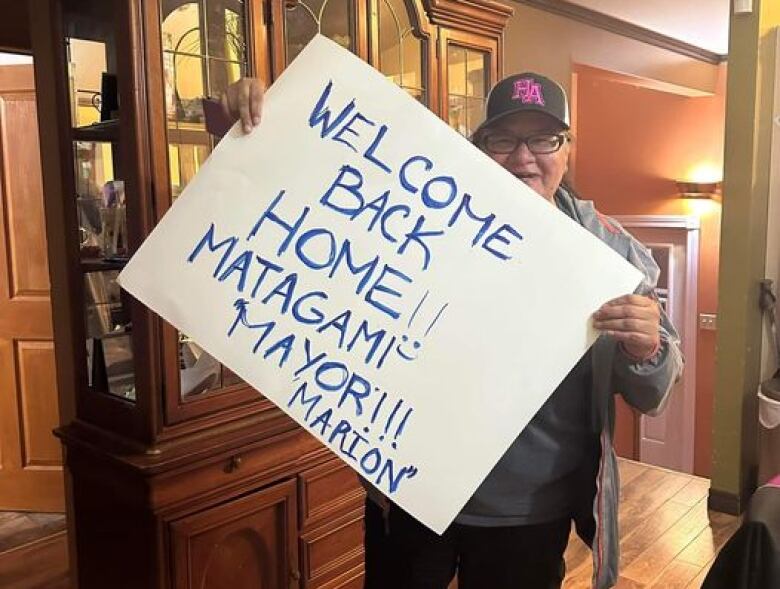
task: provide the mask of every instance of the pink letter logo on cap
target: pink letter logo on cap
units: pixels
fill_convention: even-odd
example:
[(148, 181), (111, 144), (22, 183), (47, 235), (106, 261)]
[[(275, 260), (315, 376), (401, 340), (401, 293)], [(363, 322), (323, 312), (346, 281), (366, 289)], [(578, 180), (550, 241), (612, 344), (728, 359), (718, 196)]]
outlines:
[(545, 106), (545, 101), (543, 96), (541, 84), (530, 78), (522, 78), (514, 82), (514, 91), (512, 99), (517, 100), (517, 99), (521, 100), (523, 104), (536, 104), (541, 106)]

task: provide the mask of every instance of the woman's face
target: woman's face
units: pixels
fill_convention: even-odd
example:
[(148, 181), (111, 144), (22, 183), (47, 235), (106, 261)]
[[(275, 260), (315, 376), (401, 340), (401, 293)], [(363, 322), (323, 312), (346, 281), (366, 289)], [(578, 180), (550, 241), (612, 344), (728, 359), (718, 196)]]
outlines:
[[(555, 193), (560, 184), (567, 169), (570, 146), (566, 140), (558, 150), (551, 153), (541, 154), (533, 154), (526, 143), (521, 143), (510, 153), (494, 153), (483, 147), (488, 155), (532, 189), (545, 198), (552, 201)], [(544, 113), (529, 111), (506, 115), (484, 130), (484, 136), (491, 134), (499, 134), (525, 138), (541, 134), (556, 134), (563, 131), (562, 126), (555, 119)], [(479, 143), (484, 146), (484, 140)]]

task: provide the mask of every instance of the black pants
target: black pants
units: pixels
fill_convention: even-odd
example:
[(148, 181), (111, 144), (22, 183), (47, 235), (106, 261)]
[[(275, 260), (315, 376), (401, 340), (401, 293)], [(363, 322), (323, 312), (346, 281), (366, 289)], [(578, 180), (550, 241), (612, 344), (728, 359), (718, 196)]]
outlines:
[(365, 589), (445, 589), (457, 571), (459, 589), (559, 589), (564, 577), (563, 554), (567, 545), (571, 523), (568, 518), (554, 522), (536, 525), (490, 528), (452, 524), (441, 537), (396, 506), (392, 505), (386, 522), (381, 508), (367, 499), (365, 518), (365, 544), (366, 564)]

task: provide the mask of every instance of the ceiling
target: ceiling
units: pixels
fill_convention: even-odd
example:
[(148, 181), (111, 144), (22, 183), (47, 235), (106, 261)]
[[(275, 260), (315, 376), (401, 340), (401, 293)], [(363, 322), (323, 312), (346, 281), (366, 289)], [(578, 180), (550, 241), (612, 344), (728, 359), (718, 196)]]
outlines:
[(728, 53), (728, 37), (730, 10), (730, 0), (568, 0), (572, 3), (619, 19), (713, 52), (724, 55)]

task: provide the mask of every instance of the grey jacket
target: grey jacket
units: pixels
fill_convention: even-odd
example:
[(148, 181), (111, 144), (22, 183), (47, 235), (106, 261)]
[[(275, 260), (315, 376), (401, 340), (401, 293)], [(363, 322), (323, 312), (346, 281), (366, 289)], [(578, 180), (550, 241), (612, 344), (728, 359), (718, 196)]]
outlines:
[[(615, 409), (614, 394), (621, 394), (628, 403), (643, 413), (653, 415), (663, 411), (672, 387), (682, 374), (683, 364), (679, 336), (666, 314), (662, 311), (660, 331), (661, 346), (656, 357), (641, 363), (634, 362), (621, 352), (615, 340), (606, 336), (599, 337), (592, 347), (592, 399), (592, 428), (600, 437), (600, 454), (591, 468), (596, 483), (592, 493), (584, 500), (576, 519), (578, 534), (591, 546), (593, 555), (593, 589), (606, 589), (614, 585), (618, 578), (619, 548), (618, 519), (619, 484), (617, 462), (613, 444)], [(653, 297), (659, 270), (648, 249), (629, 234), (615, 221), (599, 213), (591, 202), (577, 199), (562, 187), (556, 194), (556, 204), (561, 209), (643, 272), (646, 277), (636, 292)]]
[[(662, 310), (660, 333), (661, 346), (655, 357), (642, 363), (635, 362), (622, 353), (614, 339), (607, 336), (600, 336), (591, 348), (592, 366), (592, 400), (591, 427), (601, 441), (589, 464), (583, 464), (583, 495), (575, 520), (578, 533), (593, 550), (593, 589), (607, 589), (617, 583), (619, 556), (618, 514), (619, 488), (617, 461), (612, 442), (615, 416), (614, 394), (621, 394), (628, 403), (643, 413), (654, 415), (663, 410), (673, 385), (682, 374), (683, 364), (678, 334)], [(629, 234), (615, 221), (599, 213), (591, 202), (577, 199), (564, 188), (559, 188), (555, 198), (559, 208), (625, 258), (644, 273), (645, 279), (637, 290), (638, 294), (653, 296), (659, 270), (648, 249)], [(364, 482), (369, 498), (387, 509), (389, 502), (374, 486)]]

